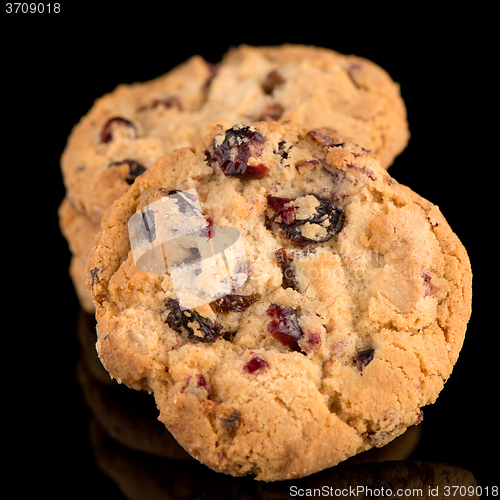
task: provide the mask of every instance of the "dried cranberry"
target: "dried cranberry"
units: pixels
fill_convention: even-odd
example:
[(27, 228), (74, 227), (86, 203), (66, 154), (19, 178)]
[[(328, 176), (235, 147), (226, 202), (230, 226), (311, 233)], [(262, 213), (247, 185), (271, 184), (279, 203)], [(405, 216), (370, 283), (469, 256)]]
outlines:
[(234, 176), (247, 179), (251, 178), (262, 179), (269, 172), (269, 168), (263, 164), (251, 165), (248, 164), (250, 158), (256, 158), (260, 156), (264, 139), (262, 135), (253, 127), (244, 125), (240, 125), (227, 130), (225, 137), (222, 143), (218, 144), (214, 140), (214, 153), (210, 157), (211, 161), (215, 160), (223, 172), (227, 176)]
[(181, 334), (187, 335), (188, 338), (202, 342), (207, 343), (215, 342), (220, 337), (224, 334), (222, 326), (209, 318), (206, 318), (189, 309), (181, 310), (178, 300), (167, 298), (162, 307), (163, 311), (170, 310), (165, 321), (171, 328)]
[(299, 287), (295, 277), (294, 271), (291, 265), (294, 259), (292, 252), (286, 248), (282, 248), (275, 251), (275, 258), (282, 272), (282, 287), (286, 289), (287, 288), (291, 288), (297, 291), (299, 290)]
[[(268, 202), (278, 214), (272, 220), (280, 229), (281, 236), (290, 241), (293, 246), (303, 246), (312, 242), (324, 242), (329, 240), (342, 229), (345, 218), (344, 211), (339, 207), (330, 201), (315, 194), (312, 194), (319, 203), (310, 214), (297, 216), (297, 210), (301, 208), (301, 203), (306, 203), (305, 196), (292, 200), (294, 209), (293, 214), (287, 204), (291, 201), (286, 198), (269, 200), (274, 197), (268, 197)], [(303, 232), (306, 222), (310, 225), (317, 225), (318, 234), (315, 238), (310, 237), (313, 231), (308, 232), (309, 236), (305, 236)], [(275, 200), (284, 200), (279, 202)]]
[(117, 166), (127, 164), (129, 168), (129, 173), (125, 180), (130, 185), (132, 185), (136, 178), (141, 175), (146, 171), (145, 167), (135, 160), (129, 159), (124, 159), (124, 160), (113, 162), (108, 165), (108, 168)]
[(215, 307), (217, 312), (241, 312), (245, 310), (261, 298), (260, 294), (254, 293), (255, 294), (247, 295), (227, 294), (215, 300)]
[(356, 367), (361, 371), (372, 361), (374, 356), (375, 350), (373, 349), (366, 349), (368, 350), (364, 350), (360, 351), (355, 355), (354, 360)]
[(424, 297), (431, 296), (439, 290), (439, 287), (435, 285), (431, 282), (432, 278), (431, 275), (428, 274), (424, 271), (421, 272), (426, 288), (426, 289)]
[(118, 124), (122, 126), (126, 127), (130, 129), (131, 138), (135, 138), (138, 136), (138, 132), (134, 124), (128, 120), (124, 118), (120, 117), (113, 117), (108, 120), (104, 126), (101, 132), (100, 139), (102, 143), (106, 143), (110, 142), (113, 138), (112, 127), (113, 129), (113, 124)]
[(298, 323), (298, 315), (297, 311), (289, 307), (271, 304), (267, 310), (267, 314), (273, 318), (274, 318), (267, 326), (268, 331), (282, 344), (290, 348), (295, 351), (301, 351), (298, 342), (303, 333)]
[(244, 365), (243, 370), (248, 373), (252, 374), (258, 372), (262, 372), (266, 368), (270, 367), (269, 363), (259, 354), (254, 354), (250, 361)]
[(269, 205), (273, 208), (277, 215), (274, 219), (274, 222), (278, 223), (282, 223), (288, 225), (294, 221), (294, 217), (295, 207), (291, 200), (287, 198), (274, 197), (272, 196), (267, 196), (267, 201)]
[(263, 109), (261, 113), (258, 117), (256, 121), (278, 121), (283, 114), (284, 108), (281, 104), (277, 103), (268, 103)]
[(154, 212), (146, 208), (142, 214), (141, 223), (141, 228), (142, 232), (147, 238), (149, 242), (155, 241), (156, 235), (156, 229), (155, 225)]
[(197, 374), (197, 381), (196, 388), (200, 387), (204, 388), (207, 392), (207, 397), (209, 397), (213, 394), (206, 380), (204, 375), (202, 373), (198, 373), (200, 374)]
[(262, 85), (264, 93), (268, 94), (272, 94), (274, 90), (285, 82), (285, 80), (281, 74), (276, 70), (272, 70), (267, 76), (265, 80)]
[[(200, 387), (205, 389), (207, 393), (207, 398), (209, 398), (213, 393), (208, 385), (204, 375), (202, 373), (198, 373), (196, 377), (196, 384), (195, 388), (199, 388)], [(185, 383), (180, 392), (184, 393), (189, 386), (192, 379), (192, 376), (188, 376), (188, 377)]]
[(216, 227), (214, 223), (212, 218), (210, 216), (206, 216), (204, 217), (207, 223), (207, 226), (201, 230), (200, 235), (200, 236), (205, 237), (209, 239), (211, 239), (214, 237), (216, 229), (215, 230)]

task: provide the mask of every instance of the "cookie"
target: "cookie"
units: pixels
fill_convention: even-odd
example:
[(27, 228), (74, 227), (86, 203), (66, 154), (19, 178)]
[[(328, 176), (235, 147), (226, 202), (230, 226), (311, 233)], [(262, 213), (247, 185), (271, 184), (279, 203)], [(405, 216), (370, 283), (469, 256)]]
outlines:
[(330, 126), (347, 135), (353, 135), (378, 154), (383, 166), (388, 167), (406, 145), (409, 135), (405, 108), (398, 86), (382, 68), (361, 57), (343, 55), (328, 49), (309, 46), (284, 45), (275, 47), (257, 47), (243, 46), (230, 50), (218, 65), (210, 64), (200, 57), (195, 56), (166, 74), (150, 82), (119, 86), (112, 92), (97, 100), (92, 108), (73, 129), (61, 159), (61, 166), (68, 197), (76, 210), (98, 223), (105, 209), (127, 190), (137, 176), (142, 174), (160, 156), (181, 147), (190, 147), (218, 124), (228, 128), (239, 121), (264, 120), (293, 120), (309, 127)]
[(328, 128), (310, 129), (294, 123), (258, 122), (216, 128), (195, 147), (179, 149), (157, 160), (106, 213), (87, 257), (87, 283), (96, 307), (99, 358), (112, 377), (132, 388), (153, 391), (162, 422), (189, 453), (214, 470), (237, 476), (252, 474), (259, 480), (272, 481), (305, 476), (338, 463), (369, 448), (383, 446), (423, 419), (422, 407), (435, 402), (459, 355), (471, 309), (471, 268), (466, 251), (436, 206), (391, 178), (367, 147)]

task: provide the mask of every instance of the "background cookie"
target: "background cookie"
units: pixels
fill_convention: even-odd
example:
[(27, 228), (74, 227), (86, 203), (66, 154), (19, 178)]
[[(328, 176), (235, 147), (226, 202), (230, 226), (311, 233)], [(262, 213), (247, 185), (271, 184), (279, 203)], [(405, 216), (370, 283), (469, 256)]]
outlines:
[[(113, 376), (131, 387), (153, 389), (163, 423), (189, 452), (214, 469), (235, 475), (251, 473), (266, 481), (303, 476), (332, 465), (372, 446), (382, 446), (422, 419), (421, 407), (435, 401), (459, 354), (470, 312), (471, 276), (467, 254), (436, 206), (396, 182), (380, 167), (375, 157), (359, 143), (342, 137), (330, 129), (307, 129), (291, 123), (262, 122), (217, 129), (194, 149), (181, 149), (159, 160), (106, 215), (87, 262), (88, 285), (97, 307), (98, 352), (103, 363)], [(152, 223), (153, 204), (171, 194), (196, 188), (209, 227), (237, 227), (245, 244), (248, 278), (238, 291), (213, 304), (215, 316), (209, 319), (207, 309), (182, 312), (169, 275), (138, 271), (130, 248), (128, 225), (132, 215), (141, 214), (149, 236), (162, 228)]]

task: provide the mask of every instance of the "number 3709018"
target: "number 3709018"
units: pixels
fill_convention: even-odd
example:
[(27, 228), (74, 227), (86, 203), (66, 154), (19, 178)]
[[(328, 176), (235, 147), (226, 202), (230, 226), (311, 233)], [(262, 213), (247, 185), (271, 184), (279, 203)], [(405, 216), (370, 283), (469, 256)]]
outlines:
[(34, 3), (15, 2), (11, 3), (6, 3), (6, 13), (11, 13), (18, 14), (22, 13), (25, 14), (32, 13), (30, 14), (40, 13), (38, 14), (47, 13), (59, 13), (61, 8), (59, 3)]

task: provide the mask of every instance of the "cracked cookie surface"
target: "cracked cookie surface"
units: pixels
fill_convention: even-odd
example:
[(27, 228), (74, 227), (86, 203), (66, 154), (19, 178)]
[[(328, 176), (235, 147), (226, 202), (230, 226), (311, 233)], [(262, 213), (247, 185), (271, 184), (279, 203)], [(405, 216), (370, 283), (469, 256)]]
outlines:
[[(311, 129), (291, 123), (257, 122), (216, 128), (195, 147), (180, 149), (157, 160), (106, 213), (87, 258), (87, 283), (96, 306), (99, 357), (113, 377), (133, 388), (153, 391), (160, 413), (160, 419), (188, 452), (214, 470), (234, 475), (254, 474), (258, 480), (272, 481), (300, 477), (334, 465), (368, 448), (382, 446), (423, 419), (422, 407), (435, 401), (458, 358), (470, 314), (471, 271), (467, 253), (436, 206), (391, 178), (366, 147), (327, 128)], [(244, 283), (204, 307), (188, 310), (181, 308), (170, 273), (142, 272), (136, 267), (128, 233), (129, 220), (138, 212), (152, 235), (152, 220), (148, 208), (171, 193), (194, 191), (198, 194), (209, 237), (214, 228), (230, 226), (238, 230), (245, 249)]]

